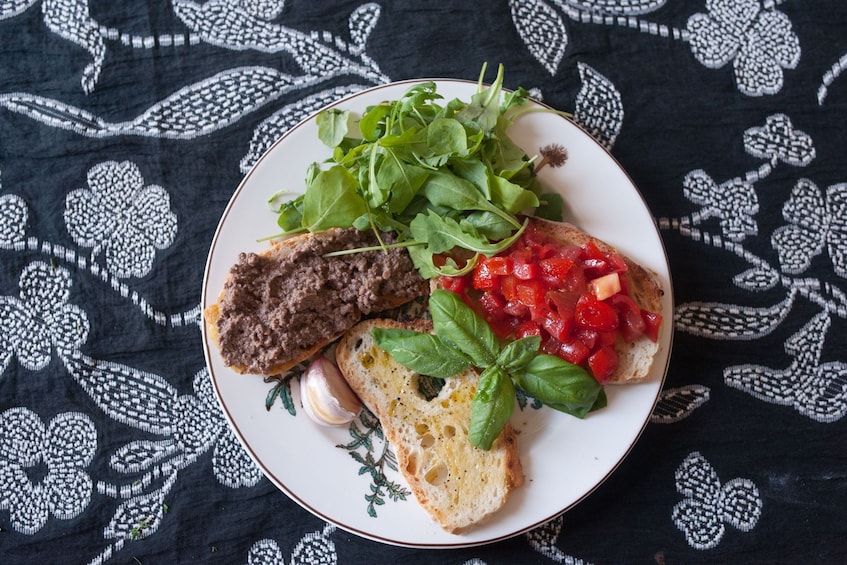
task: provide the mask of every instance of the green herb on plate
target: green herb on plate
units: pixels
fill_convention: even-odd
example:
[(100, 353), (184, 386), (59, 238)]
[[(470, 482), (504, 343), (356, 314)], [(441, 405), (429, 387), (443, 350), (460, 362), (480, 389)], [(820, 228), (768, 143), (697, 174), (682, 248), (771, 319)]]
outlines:
[[(335, 108), (320, 113), (316, 118), (319, 139), (332, 149), (332, 156), (323, 163), (314, 163), (307, 169), (304, 194), (274, 207), (283, 233), (316, 232), (334, 227), (366, 229), (395, 232), (397, 244), (406, 247), (423, 278), (460, 274), (473, 267), (480, 255), (490, 256), (506, 249), (525, 227), (517, 215), (525, 211), (545, 216), (545, 209), (561, 214), (558, 195), (543, 195), (532, 165), (534, 160), (508, 138), (507, 130), (517, 117), (536, 108), (527, 105), (528, 93), (522, 88), (503, 94), (504, 67), (500, 64), (495, 80), (487, 87), (482, 83), (486, 67), (480, 73), (478, 90), (467, 102), (456, 99), (445, 102), (433, 81), (413, 85), (398, 99), (367, 108), (355, 125), (351, 112)], [(460, 261), (444, 256), (455, 249), (468, 251), (470, 256)]]
[(567, 362), (556, 356), (539, 352), (540, 338), (535, 335), (502, 344), (485, 321), (454, 293), (446, 290), (435, 290), (430, 297), (430, 309), (435, 335), (403, 329), (374, 329), (373, 334), (375, 342), (394, 357), (397, 362), (418, 373), (437, 378), (448, 378), (472, 366), (482, 369), (472, 405), (469, 439), (473, 445), (488, 451), (512, 415), (517, 387), (551, 408), (581, 418), (591, 411), (606, 406), (606, 397), (603, 388), (585, 369)]

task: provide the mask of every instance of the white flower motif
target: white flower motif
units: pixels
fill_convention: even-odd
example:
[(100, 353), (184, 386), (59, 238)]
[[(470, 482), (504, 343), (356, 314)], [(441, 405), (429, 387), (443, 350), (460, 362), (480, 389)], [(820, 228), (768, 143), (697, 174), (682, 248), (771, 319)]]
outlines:
[(267, 538), (256, 541), (250, 548), (247, 561), (248, 565), (284, 565), (285, 561), (280, 548), (276, 541)]
[(799, 62), (801, 51), (797, 35), (792, 30), (792, 24), (786, 15), (774, 9), (762, 9), (760, 0), (706, 0), (707, 13), (695, 13), (687, 22), (692, 52), (699, 62), (709, 68), (721, 68), (732, 60), (739, 91), (750, 96), (758, 96), (778, 93), (783, 84), (783, 69), (794, 69)]
[(672, 514), (673, 520), (679, 529), (685, 533), (687, 541), (693, 548), (702, 550), (711, 549), (717, 546), (725, 533), (725, 522), (744, 532), (752, 530), (756, 525), (761, 514), (762, 504), (758, 489), (753, 482), (747, 479), (737, 478), (722, 485), (716, 473), (709, 462), (698, 452), (693, 452), (682, 462), (675, 475), (677, 490), (686, 498), (674, 506)]
[(683, 182), (683, 190), (684, 196), (694, 203), (702, 206), (701, 215), (703, 219), (714, 217), (720, 218), (720, 224), (725, 237), (733, 241), (741, 241), (748, 235), (757, 235), (757, 224), (753, 217), (759, 210), (758, 198), (751, 184), (738, 178), (732, 179), (719, 185), (706, 173), (701, 168), (688, 173)]
[(66, 269), (35, 260), (24, 269), (19, 278), (20, 297), (0, 296), (0, 373), (12, 355), (16, 355), (20, 363), (26, 368), (33, 371), (45, 368), (50, 361), (54, 348), (61, 352), (71, 352), (87, 341), (89, 326), (86, 314), (78, 307), (67, 302), (70, 293), (71, 279)]
[(28, 220), (28, 209), (23, 199), (18, 196), (10, 194), (0, 196), (0, 247), (10, 248), (24, 241), (26, 225)]
[(789, 117), (780, 113), (769, 116), (766, 120), (765, 126), (749, 128), (744, 133), (744, 146), (748, 153), (756, 157), (769, 160), (774, 166), (779, 160), (792, 166), (803, 167), (811, 163), (817, 156), (812, 138), (801, 130), (795, 130)]
[(788, 200), (783, 207), (783, 217), (789, 224), (781, 227), (772, 234), (772, 243), (777, 252), (782, 270), (790, 274), (799, 274), (808, 269), (813, 258), (819, 255), (826, 246), (832, 260), (834, 270), (837, 275), (847, 278), (847, 182), (828, 187), (824, 196), (819, 188), (810, 179), (800, 179), (795, 185)]
[(176, 215), (171, 211), (169, 195), (165, 189), (156, 185), (144, 186), (144, 180), (135, 164), (128, 161), (121, 162), (107, 161), (94, 166), (88, 172), (88, 189), (78, 189), (69, 193), (66, 199), (65, 221), (69, 233), (78, 245), (93, 248), (92, 257), (104, 252), (107, 267), (116, 277), (123, 278), (131, 276), (142, 277), (149, 273), (155, 256), (155, 250), (168, 248), (175, 239), (177, 228)]
[[(64, 412), (53, 418), (47, 427), (35, 413), (24, 407), (15, 407), (0, 413), (0, 510), (10, 510), (10, 524), (14, 530), (27, 535), (35, 534), (45, 525), (49, 517), (66, 520), (79, 515), (89, 505), (93, 483), (86, 470), (97, 448), (97, 432), (89, 417), (81, 413)], [(40, 472), (45, 473), (41, 480), (32, 478)]]

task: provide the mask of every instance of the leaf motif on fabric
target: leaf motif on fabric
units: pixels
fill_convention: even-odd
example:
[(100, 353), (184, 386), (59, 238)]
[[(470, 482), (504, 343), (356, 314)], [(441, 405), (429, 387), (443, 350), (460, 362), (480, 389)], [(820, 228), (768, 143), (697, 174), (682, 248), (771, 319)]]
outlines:
[(86, 94), (90, 94), (94, 89), (99, 78), (106, 52), (105, 42), (100, 32), (100, 26), (90, 15), (88, 4), (88, 0), (44, 0), (42, 10), (45, 24), (49, 30), (87, 50), (93, 59), (85, 68), (82, 75), (81, 84)]
[(172, 440), (162, 440), (158, 441), (146, 440), (137, 440), (128, 443), (117, 450), (110, 459), (110, 466), (116, 471), (127, 474), (134, 473), (151, 468), (155, 464), (164, 459), (172, 456), (177, 452), (177, 448)]
[(274, 142), (284, 135), (289, 129), (330, 103), (367, 87), (364, 85), (355, 84), (330, 88), (308, 96), (298, 101), (287, 104), (260, 123), (253, 132), (248, 152), (240, 161), (240, 171), (246, 174), (264, 153), (270, 149)]
[(712, 549), (718, 545), (725, 534), (725, 523), (746, 532), (753, 530), (761, 514), (762, 504), (758, 489), (751, 480), (740, 478), (733, 479), (723, 485), (711, 464), (698, 452), (692, 452), (678, 467), (675, 474), (676, 488), (685, 498), (673, 507), (672, 518), (675, 524), (685, 535), (687, 541), (691, 547), (700, 550)]
[(739, 288), (756, 292), (761, 291), (769, 290), (775, 287), (780, 281), (779, 273), (767, 264), (763, 263), (742, 272), (733, 278), (734, 284)]
[[(355, 74), (377, 83), (389, 82), (388, 78), (380, 70), (374, 61), (362, 53), (359, 44), (355, 48), (357, 59), (348, 58), (349, 46), (328, 32), (316, 31), (312, 33), (306, 33), (259, 18), (244, 10), (233, 10), (229, 0), (210, 0), (202, 4), (189, 0), (173, 0), (173, 10), (184, 24), (206, 42), (216, 46), (239, 51), (249, 49), (267, 53), (288, 53), (306, 76), (321, 76), (325, 78), (342, 74)], [(365, 18), (361, 13), (355, 16), (355, 22), (369, 22), (357, 29), (358, 39), (364, 38), (361, 34), (374, 24), (372, 18), (379, 15), (379, 11), (367, 5)]]
[(554, 0), (558, 4), (566, 4), (576, 9), (596, 14), (627, 16), (641, 15), (655, 11), (664, 6), (667, 0), (558, 0)]
[(745, 149), (752, 156), (769, 160), (774, 164), (778, 161), (797, 167), (804, 167), (810, 164), (816, 157), (816, 150), (812, 138), (804, 132), (795, 129), (789, 117), (781, 113), (766, 117), (765, 125), (749, 128), (744, 132), (743, 141)]
[(321, 80), (319, 76), (293, 77), (268, 67), (241, 67), (223, 71), (201, 81), (182, 88), (151, 106), (136, 118), (122, 122), (109, 122), (83, 109), (52, 99), (25, 93), (0, 94), (0, 106), (50, 126), (70, 130), (87, 137), (100, 138), (127, 135), (173, 139), (190, 139), (214, 132), (234, 123), (246, 115), (290, 92), (305, 88)]
[(608, 150), (611, 150), (622, 127), (624, 116), (624, 110), (620, 94), (612, 82), (590, 66), (583, 63), (578, 64), (581, 81), (581, 87), (575, 102), (574, 120), (578, 123), (603, 146)]
[(157, 530), (163, 517), (164, 509), (164, 496), (169, 489), (162, 488), (147, 494), (134, 497), (119, 505), (108, 525), (103, 530), (104, 539), (131, 540), (145, 539)]
[(280, 548), (276, 541), (268, 538), (264, 538), (253, 543), (248, 553), (247, 565), (285, 565), (284, 557)]
[(357, 7), (352, 13), (349, 19), (349, 29), (351, 40), (350, 52), (354, 54), (359, 54), (363, 52), (366, 46), (367, 41), (375, 27), (381, 14), (381, 7), (375, 3), (369, 3)]
[(557, 563), (564, 563), (570, 565), (583, 565), (583, 560), (575, 558), (565, 553), (556, 546), (559, 537), (563, 526), (563, 518), (559, 516), (531, 530), (525, 534), (530, 547), (538, 553), (547, 558)]
[(695, 410), (710, 400), (710, 389), (702, 385), (685, 385), (685, 386), (667, 389), (662, 391), (659, 399), (649, 419), (653, 423), (668, 424), (680, 421), (691, 415)]
[(268, 21), (272, 20), (280, 16), (286, 5), (286, 0), (235, 0), (233, 4), (247, 13), (257, 18)]
[(552, 7), (543, 0), (510, 0), (509, 4), (513, 21), (519, 35), (531, 54), (551, 75), (555, 75), (568, 43), (567, 30), (561, 17)]
[(747, 365), (728, 367), (724, 372), (724, 379), (727, 386), (742, 390), (761, 400), (774, 404), (792, 406), (798, 413), (818, 422), (829, 423), (839, 420), (847, 414), (847, 364), (839, 361), (819, 364), (826, 335), (831, 324), (829, 313), (822, 312), (807, 323), (785, 342), (785, 351), (794, 359), (786, 369), (776, 369), (759, 365)]
[(39, 0), (8, 0), (0, 5), (0, 20), (12, 18), (21, 14), (35, 4)]
[(794, 301), (793, 292), (782, 301), (770, 307), (756, 307), (713, 302), (691, 302), (680, 305), (677, 310), (675, 325), (679, 330), (690, 334), (714, 339), (735, 340), (747, 340), (759, 338), (770, 334), (786, 317)]
[(334, 565), (339, 561), (335, 544), (328, 536), (335, 531), (336, 527), (328, 523), (323, 530), (307, 533), (297, 544), (292, 551), (291, 560), (291, 565)]

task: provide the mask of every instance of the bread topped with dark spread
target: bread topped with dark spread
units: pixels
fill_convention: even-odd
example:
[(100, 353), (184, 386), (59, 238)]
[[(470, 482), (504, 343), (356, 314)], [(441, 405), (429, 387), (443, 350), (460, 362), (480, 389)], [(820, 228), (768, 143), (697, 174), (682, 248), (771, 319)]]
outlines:
[[(384, 249), (326, 257), (329, 252), (377, 246), (379, 242), (371, 231), (333, 228), (323, 232), (302, 234), (271, 244), (266, 251), (259, 253), (241, 253), (236, 264), (231, 269), (216, 303), (205, 309), (204, 315), (209, 335), (219, 348), (225, 364), (239, 372), (268, 375), (282, 372), (305, 360), (322, 348), (335, 340), (364, 317), (394, 308), (427, 293), (427, 285), (417, 272), (405, 249)], [(393, 242), (390, 234), (384, 234), (383, 242)]]

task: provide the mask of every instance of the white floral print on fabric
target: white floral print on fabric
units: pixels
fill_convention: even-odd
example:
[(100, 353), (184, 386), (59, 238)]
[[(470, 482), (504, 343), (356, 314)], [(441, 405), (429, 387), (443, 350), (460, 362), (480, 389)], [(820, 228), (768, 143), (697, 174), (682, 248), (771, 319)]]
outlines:
[(687, 24), (693, 54), (705, 67), (720, 68), (732, 61), (739, 90), (747, 95), (758, 96), (779, 92), (783, 83), (783, 69), (794, 69), (799, 62), (801, 51), (798, 39), (787, 16), (775, 9), (763, 9), (760, 0), (706, 0), (707, 13), (698, 13), (690, 17)]
[(75, 190), (66, 196), (65, 220), (68, 231), (77, 244), (84, 247), (92, 247), (92, 259), (103, 252), (108, 269), (118, 278), (145, 276), (149, 273), (155, 258), (156, 249), (165, 249), (173, 243), (177, 230), (177, 215), (171, 211), (169, 193), (163, 188), (156, 185), (144, 186), (144, 180), (137, 166), (130, 161), (118, 162), (109, 161), (93, 166), (88, 173), (88, 188)]
[[(97, 448), (97, 432), (89, 417), (81, 413), (69, 412), (57, 414), (46, 427), (40, 417), (26, 407), (16, 407), (0, 413), (0, 510), (8, 510), (11, 527), (18, 532), (29, 535), (35, 534), (46, 524), (50, 516), (64, 520), (74, 518), (85, 510), (91, 499), (92, 482), (87, 470)], [(40, 472), (45, 473), (40, 480), (32, 478)]]
[(563, 518), (559, 516), (528, 532), (525, 536), (531, 548), (543, 556), (557, 563), (563, 563), (567, 565), (583, 565), (583, 561), (561, 551), (556, 545), (563, 526)]
[(724, 236), (733, 241), (741, 241), (749, 235), (756, 235), (758, 230), (754, 217), (759, 211), (758, 196), (750, 183), (740, 178), (735, 178), (718, 185), (705, 171), (698, 169), (687, 174), (683, 181), (683, 194), (689, 201), (702, 206), (699, 215), (701, 221), (715, 216), (719, 220)]
[(43, 369), (48, 365), (55, 349), (65, 355), (77, 348), (87, 340), (89, 324), (86, 314), (80, 307), (68, 303), (71, 284), (70, 274), (66, 269), (35, 260), (25, 267), (19, 278), (20, 297), (0, 296), (0, 374), (14, 355), (21, 365), (32, 371)]
[(699, 550), (712, 549), (718, 545), (725, 534), (727, 524), (744, 532), (749, 532), (756, 526), (762, 511), (762, 503), (757, 486), (749, 479), (737, 478), (722, 484), (717, 474), (709, 462), (698, 452), (693, 452), (684, 460), (675, 473), (676, 487), (679, 493), (686, 497), (674, 506), (672, 513), (673, 521), (679, 529), (683, 531), (690, 546)]
[(738, 389), (769, 403), (793, 407), (798, 413), (815, 421), (826, 423), (835, 422), (847, 415), (847, 363), (836, 361), (821, 363), (821, 355), (826, 336), (831, 324), (831, 317), (825, 312), (814, 317), (785, 343), (785, 352), (792, 357), (792, 362), (783, 370), (760, 365), (748, 364), (729, 367), (723, 372), (726, 385)]
[[(793, 32), (791, 22), (785, 14), (776, 10), (774, 1), (746, 0), (706, 0), (707, 13), (696, 13), (690, 17), (684, 30), (641, 18), (664, 7), (666, 0), (552, 0), (551, 4), (543, 0), (509, 0), (511, 15), (517, 32), (529, 51), (551, 75), (555, 75), (568, 45), (569, 36), (560, 13), (576, 23), (622, 27), (628, 30), (688, 42), (696, 60), (708, 68), (719, 69), (732, 62), (738, 88), (744, 95), (757, 96), (774, 94), (782, 90), (784, 69), (795, 69), (799, 62), (801, 51), (797, 35)], [(831, 82), (834, 77), (828, 75), (824, 80)]]
[(796, 183), (783, 207), (783, 216), (789, 225), (778, 228), (772, 236), (772, 243), (778, 254), (781, 267), (784, 272), (791, 274), (801, 274), (809, 268), (813, 259), (827, 249), (831, 258), (834, 272), (841, 277), (847, 278), (847, 182), (827, 187), (825, 195), (810, 179), (800, 179)]
[[(747, 129), (744, 134), (744, 147), (749, 154), (767, 162), (731, 185), (748, 192), (748, 198), (726, 198), (727, 203), (721, 203), (714, 183), (701, 171), (691, 172), (684, 183), (685, 194), (693, 201), (705, 205), (704, 209), (685, 218), (659, 218), (660, 229), (676, 229), (686, 237), (729, 252), (748, 264), (749, 268), (733, 277), (732, 281), (739, 288), (753, 292), (772, 291), (784, 286), (784, 296), (774, 304), (759, 306), (713, 302), (693, 302), (681, 304), (675, 309), (675, 328), (693, 335), (720, 340), (754, 340), (772, 334), (786, 319), (800, 298), (817, 309), (808, 322), (784, 343), (785, 352), (793, 359), (786, 367), (775, 367), (746, 363), (725, 367), (723, 373), (725, 384), (770, 404), (792, 407), (797, 413), (820, 423), (834, 423), (847, 415), (847, 363), (839, 360), (821, 362), (821, 356), (834, 318), (847, 319), (847, 294), (826, 272), (828, 263), (834, 276), (847, 278), (847, 183), (834, 184), (823, 191), (809, 178), (798, 178), (782, 209), (787, 224), (774, 230), (769, 241), (776, 254), (778, 265), (756, 254), (744, 244), (742, 236), (756, 235), (754, 186), (781, 164), (797, 167), (807, 167), (816, 157), (815, 145), (809, 135), (795, 128), (785, 114), (775, 114), (767, 118), (765, 125)], [(709, 216), (719, 216), (723, 237), (698, 226)], [(823, 259), (824, 250), (828, 251), (830, 264)], [(725, 223), (726, 217), (734, 217), (734, 223)]]
[(18, 196), (10, 194), (5, 194), (0, 197), (0, 248), (10, 248), (24, 243), (29, 212), (24, 200)]
[[(327, 523), (322, 530), (308, 533), (298, 542), (292, 551), (290, 562), (293, 565), (335, 565), (339, 562), (335, 544), (329, 537), (338, 527)], [(250, 548), (247, 561), (248, 565), (284, 565), (285, 561), (282, 551), (276, 541), (265, 538), (257, 541)]]

